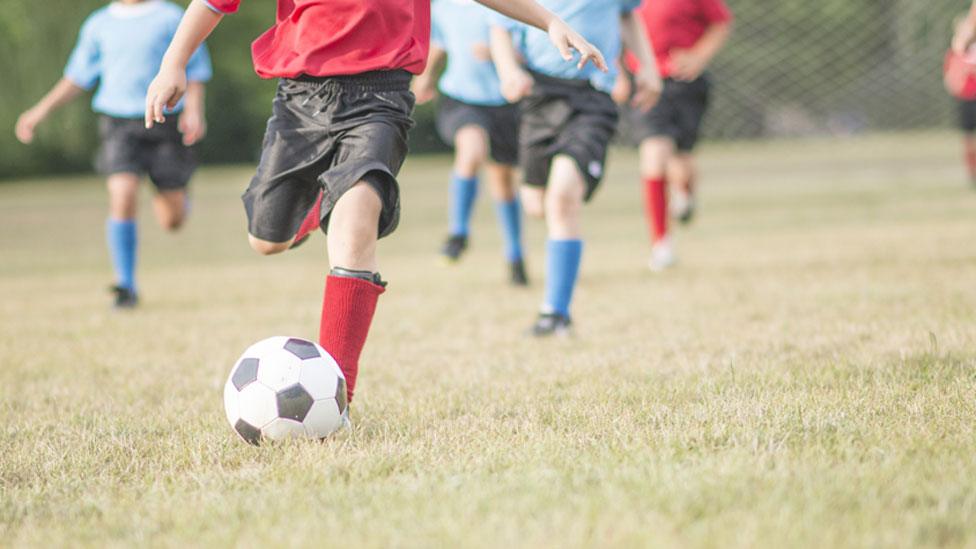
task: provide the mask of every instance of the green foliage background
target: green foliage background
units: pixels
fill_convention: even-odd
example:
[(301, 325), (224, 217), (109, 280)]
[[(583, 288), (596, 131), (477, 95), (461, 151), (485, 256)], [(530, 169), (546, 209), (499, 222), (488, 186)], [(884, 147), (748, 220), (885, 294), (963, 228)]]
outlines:
[[(708, 136), (725, 139), (902, 129), (948, 125), (952, 106), (940, 85), (941, 57), (948, 39), (950, 20), (966, 7), (963, 0), (795, 0), (728, 0), (738, 17), (736, 34), (713, 68), (720, 85), (707, 127)], [(0, 16), (0, 116), (0, 177), (88, 170), (97, 144), (93, 115), (83, 100), (57, 113), (40, 130), (35, 144), (27, 148), (14, 140), (12, 129), (18, 114), (39, 98), (58, 78), (84, 18), (106, 2), (102, 0), (4, 0)], [(244, 2), (240, 13), (226, 18), (209, 43), (217, 74), (209, 89), (209, 136), (198, 150), (202, 159), (211, 163), (255, 162), (275, 83), (256, 78), (250, 64), (249, 42), (273, 22), (272, 2)], [(433, 131), (431, 107), (417, 109), (418, 126), (411, 138), (414, 153), (442, 149)]]

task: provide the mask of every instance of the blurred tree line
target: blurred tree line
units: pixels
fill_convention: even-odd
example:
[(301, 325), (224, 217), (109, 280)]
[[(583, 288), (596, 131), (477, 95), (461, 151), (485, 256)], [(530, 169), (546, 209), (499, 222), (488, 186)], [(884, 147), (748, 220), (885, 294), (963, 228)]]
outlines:
[[(951, 104), (940, 87), (941, 59), (947, 43), (952, 19), (966, 8), (963, 0), (727, 0), (737, 15), (736, 32), (712, 71), (718, 84), (715, 107), (706, 127), (709, 136), (719, 138), (752, 138), (765, 136), (843, 134), (874, 130), (890, 130), (944, 126), (951, 120)], [(98, 139), (87, 97), (54, 115), (40, 130), (33, 146), (20, 145), (12, 135), (18, 113), (32, 105), (59, 77), (84, 18), (106, 2), (99, 0), (3, 0), (0, 22), (0, 66), (0, 177), (89, 170)], [(208, 89), (209, 136), (198, 148), (202, 161), (214, 163), (254, 162), (257, 158), (275, 84), (255, 77), (250, 60), (250, 42), (274, 21), (272, 2), (243, 2), (240, 13), (227, 17), (208, 43), (215, 67), (215, 77)], [(413, 152), (444, 150), (434, 132), (430, 105), (416, 110), (417, 127), (410, 138)]]

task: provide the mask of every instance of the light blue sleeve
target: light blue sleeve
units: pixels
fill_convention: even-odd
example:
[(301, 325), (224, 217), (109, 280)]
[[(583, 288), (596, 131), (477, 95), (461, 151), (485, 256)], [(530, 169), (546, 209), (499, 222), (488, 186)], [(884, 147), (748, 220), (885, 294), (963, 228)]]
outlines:
[(85, 22), (81, 28), (77, 42), (70, 56), (63, 73), (64, 77), (80, 87), (87, 90), (93, 88), (100, 78), (101, 72), (100, 54), (97, 37), (97, 17), (93, 14)]
[(187, 65), (187, 80), (193, 82), (208, 82), (212, 77), (212, 67), (209, 53), (205, 44), (202, 44), (191, 57)]

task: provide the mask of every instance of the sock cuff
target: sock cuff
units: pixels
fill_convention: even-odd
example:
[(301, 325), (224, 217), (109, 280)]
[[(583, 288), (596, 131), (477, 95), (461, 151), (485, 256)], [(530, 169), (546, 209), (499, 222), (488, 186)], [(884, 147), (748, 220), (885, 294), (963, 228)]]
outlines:
[(118, 227), (127, 227), (132, 226), (133, 228), (136, 224), (136, 219), (116, 219), (109, 217), (107, 220), (107, 224), (111, 226)]
[(452, 181), (457, 182), (468, 184), (476, 184), (479, 180), (479, 176), (475, 175), (471, 177), (463, 177), (452, 171), (451, 177)]
[(556, 247), (576, 248), (577, 247), (582, 248), (584, 241), (581, 239), (553, 239), (551, 238), (546, 241), (549, 246)]
[[(378, 273), (372, 273), (368, 271), (351, 271), (335, 267), (327, 278), (327, 292), (332, 293), (333, 291), (345, 294), (349, 293), (353, 294), (353, 298), (371, 296), (378, 296), (384, 293), (386, 289), (386, 282), (382, 280)], [(349, 273), (368, 273), (371, 277), (369, 279)]]

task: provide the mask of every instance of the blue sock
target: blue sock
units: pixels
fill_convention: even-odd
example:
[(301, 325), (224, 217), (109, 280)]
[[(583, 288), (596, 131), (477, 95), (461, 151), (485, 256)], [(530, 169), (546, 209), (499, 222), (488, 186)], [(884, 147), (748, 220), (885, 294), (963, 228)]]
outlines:
[(449, 229), (451, 235), (468, 236), (470, 221), (478, 188), (478, 177), (463, 178), (452, 173), (450, 189)]
[(556, 240), (550, 239), (547, 243), (547, 269), (545, 299), (545, 308), (564, 315), (569, 315), (569, 309), (578, 275), (582, 255), (583, 241), (578, 239), (566, 240)]
[(496, 202), (496, 207), (497, 215), (501, 225), (505, 244), (505, 251), (507, 259), (511, 262), (521, 260), (523, 257), (521, 237), (521, 207), (518, 199), (513, 199), (509, 201), (502, 201)]
[(134, 291), (136, 290), (135, 279), (135, 273), (137, 242), (137, 228), (134, 220), (122, 220), (108, 219), (106, 226), (107, 242), (119, 286)]

